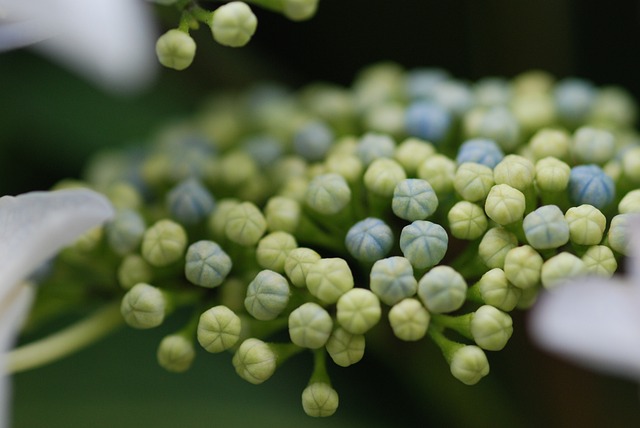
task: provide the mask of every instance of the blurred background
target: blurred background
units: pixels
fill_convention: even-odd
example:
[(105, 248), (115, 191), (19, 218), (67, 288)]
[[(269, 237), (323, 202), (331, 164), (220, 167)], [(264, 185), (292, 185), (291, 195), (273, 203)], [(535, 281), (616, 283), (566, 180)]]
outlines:
[[(123, 97), (105, 93), (26, 49), (0, 55), (0, 195), (47, 188), (63, 177), (78, 177), (91, 154), (102, 148), (146, 142), (163, 123), (196, 112), (206, 96), (222, 89), (242, 88), (258, 81), (275, 80), (295, 88), (319, 79), (349, 86), (359, 69), (372, 62), (391, 60), (407, 68), (424, 66), (446, 68), (455, 77), (472, 80), (487, 76), (512, 76), (530, 69), (544, 69), (558, 77), (579, 76), (600, 84), (622, 85), (640, 100), (640, 62), (637, 55), (640, 44), (640, 6), (637, 1), (602, 2), (559, 0), (516, 1), (508, 0), (396, 0), (321, 0), (318, 14), (309, 22), (293, 23), (274, 13), (254, 8), (259, 22), (257, 34), (247, 47), (237, 50), (216, 45), (205, 28), (194, 33), (199, 50), (193, 65), (185, 71), (163, 70), (153, 86), (140, 94)], [(363, 362), (344, 371), (334, 370), (333, 380), (342, 400), (336, 416), (322, 421), (305, 417), (298, 397), (308, 378), (310, 360), (302, 358), (291, 361), (268, 382), (256, 388), (236, 377), (227, 355), (199, 354), (193, 369), (182, 375), (167, 374), (154, 360), (158, 341), (176, 326), (169, 324), (151, 333), (123, 329), (92, 348), (47, 367), (18, 375), (14, 377), (15, 428), (58, 427), (293, 427), (306, 426), (356, 427), (419, 426), (482, 427), (486, 426), (611, 427), (640, 426), (638, 384), (589, 373), (538, 351), (526, 338), (523, 314), (518, 314), (514, 337), (505, 350), (489, 356), (493, 374), (474, 387), (465, 387), (452, 379), (444, 362), (429, 343), (401, 346), (391, 352), (366, 353)], [(174, 25), (178, 18), (167, 13), (168, 21), (159, 23), (164, 30)]]

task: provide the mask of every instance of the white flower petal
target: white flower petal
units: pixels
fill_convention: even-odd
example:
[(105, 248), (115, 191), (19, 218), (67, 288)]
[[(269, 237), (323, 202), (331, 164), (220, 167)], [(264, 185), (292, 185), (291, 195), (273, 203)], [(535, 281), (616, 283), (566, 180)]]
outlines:
[(628, 259), (626, 267), (628, 272), (629, 278), (632, 283), (636, 288), (640, 289), (640, 215), (634, 215), (629, 224), (629, 253), (630, 259)]
[(0, 51), (39, 42), (34, 46), (39, 51), (107, 89), (120, 92), (138, 89), (149, 83), (155, 75), (157, 64), (155, 56), (155, 40), (157, 36), (153, 28), (149, 6), (141, 0), (0, 0), (0, 18), (7, 23), (0, 27)]
[(534, 339), (544, 348), (595, 369), (637, 380), (640, 379), (640, 289), (620, 278), (602, 279), (593, 277), (577, 279), (566, 283), (542, 295), (530, 314), (530, 331)]

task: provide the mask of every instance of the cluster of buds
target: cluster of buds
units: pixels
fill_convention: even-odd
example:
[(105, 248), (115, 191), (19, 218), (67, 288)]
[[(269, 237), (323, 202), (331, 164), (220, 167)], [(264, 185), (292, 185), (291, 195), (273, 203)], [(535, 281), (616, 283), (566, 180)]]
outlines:
[(198, 29), (201, 23), (209, 27), (214, 40), (221, 45), (231, 47), (242, 47), (248, 43), (256, 31), (258, 20), (247, 2), (282, 14), (289, 19), (296, 21), (307, 20), (314, 16), (318, 5), (318, 0), (259, 0), (233, 1), (217, 7), (213, 10), (205, 9), (195, 0), (152, 0), (166, 6), (175, 6), (180, 13), (180, 21), (177, 28), (171, 29), (158, 38), (156, 46), (156, 51), (159, 62), (166, 67), (178, 70), (183, 70), (190, 66), (195, 56), (196, 50), (196, 43), (189, 33), (192, 30)]
[(468, 84), (432, 68), (407, 71), (393, 64), (381, 64), (362, 71), (351, 88), (314, 84), (294, 92), (278, 86), (256, 86), (239, 95), (214, 97), (195, 117), (166, 128), (150, 146), (99, 155), (88, 169), (85, 184), (108, 195), (118, 213), (102, 231), (94, 231), (59, 257), (53, 279), (72, 272), (67, 265), (102, 262), (102, 272), (112, 269), (117, 287), (102, 285), (90, 295), (120, 299), (124, 321), (137, 330), (158, 327), (174, 310), (191, 311), (191, 321), (158, 344), (158, 361), (167, 371), (187, 371), (199, 347), (210, 353), (229, 352), (238, 376), (253, 384), (265, 383), (290, 356), (313, 354), (314, 368), (302, 397), (303, 409), (311, 416), (330, 416), (338, 407), (338, 395), (331, 385), (326, 363), (347, 367), (363, 359), (368, 335), (439, 347), (455, 379), (472, 386), (489, 373), (488, 354), (504, 349), (514, 331), (510, 311), (530, 308), (539, 292), (581, 274), (612, 276), (628, 247), (627, 218), (640, 210), (640, 140), (633, 127), (637, 107), (625, 91), (612, 87), (599, 88), (584, 79), (555, 80), (543, 72), (529, 72), (510, 80), (494, 78)]

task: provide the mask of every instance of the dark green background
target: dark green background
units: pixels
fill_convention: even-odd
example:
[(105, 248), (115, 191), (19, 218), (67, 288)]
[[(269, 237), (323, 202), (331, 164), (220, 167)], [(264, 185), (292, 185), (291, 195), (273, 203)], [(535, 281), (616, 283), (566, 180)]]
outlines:
[[(140, 95), (121, 97), (105, 94), (26, 50), (0, 55), (0, 195), (47, 188), (62, 177), (78, 176), (86, 159), (99, 148), (145, 142), (164, 122), (193, 113), (207, 95), (221, 88), (239, 88), (259, 80), (279, 80), (295, 88), (314, 80), (326, 80), (348, 85), (360, 68), (374, 61), (393, 60), (407, 67), (434, 66), (445, 68), (459, 78), (474, 79), (487, 75), (510, 76), (532, 68), (546, 69), (559, 77), (577, 75), (598, 83), (627, 86), (637, 98), (640, 94), (640, 66), (637, 59), (640, 36), (638, 1), (600, 2), (557, 0), (522, 1), (514, 0), (397, 0), (322, 0), (317, 17), (306, 23), (292, 23), (272, 13), (258, 10), (259, 30), (248, 47), (237, 50), (215, 46), (206, 28), (196, 33), (199, 53), (192, 67), (183, 72), (164, 70), (154, 86)], [(341, 406), (336, 416), (327, 420), (308, 419), (301, 410), (299, 395), (310, 371), (310, 359), (303, 356), (290, 362), (263, 386), (251, 386), (234, 375), (229, 356), (199, 353), (194, 369), (184, 375), (167, 374), (155, 364), (155, 349), (162, 336), (172, 331), (171, 324), (147, 333), (124, 329), (91, 348), (51, 366), (15, 376), (15, 428), (64, 427), (288, 427), (487, 426), (546, 426), (553, 427), (640, 426), (637, 384), (589, 373), (539, 352), (528, 342), (522, 326), (527, 321), (518, 314), (516, 335), (504, 351), (490, 355), (493, 374), (476, 387), (463, 387), (448, 375), (446, 366), (429, 343), (396, 347), (366, 354), (365, 361), (348, 369), (334, 370), (334, 382), (341, 395)]]

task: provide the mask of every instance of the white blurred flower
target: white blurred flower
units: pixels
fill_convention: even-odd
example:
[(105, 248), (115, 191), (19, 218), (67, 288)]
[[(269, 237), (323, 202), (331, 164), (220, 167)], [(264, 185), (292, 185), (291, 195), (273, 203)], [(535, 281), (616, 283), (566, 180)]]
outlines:
[(627, 273), (625, 277), (619, 276), (608, 278), (589, 277), (570, 280), (543, 294), (531, 313), (530, 326), (533, 339), (540, 345), (546, 349), (591, 368), (638, 381), (640, 377), (640, 219), (636, 218), (629, 223)]
[(50, 192), (32, 192), (14, 197), (6, 196), (0, 198), (0, 428), (8, 427), (9, 409), (9, 397), (8, 378), (4, 375), (5, 357), (6, 353), (11, 347), (28, 312), (34, 292), (33, 287), (27, 282), (29, 275), (64, 247), (72, 243), (83, 233), (101, 224), (113, 216), (113, 209), (107, 199), (98, 193), (85, 189), (69, 189)]
[(148, 4), (141, 0), (0, 0), (0, 52), (32, 45), (36, 50), (67, 67), (107, 90), (122, 92), (140, 89), (154, 77), (157, 65), (154, 48), (156, 37)]

